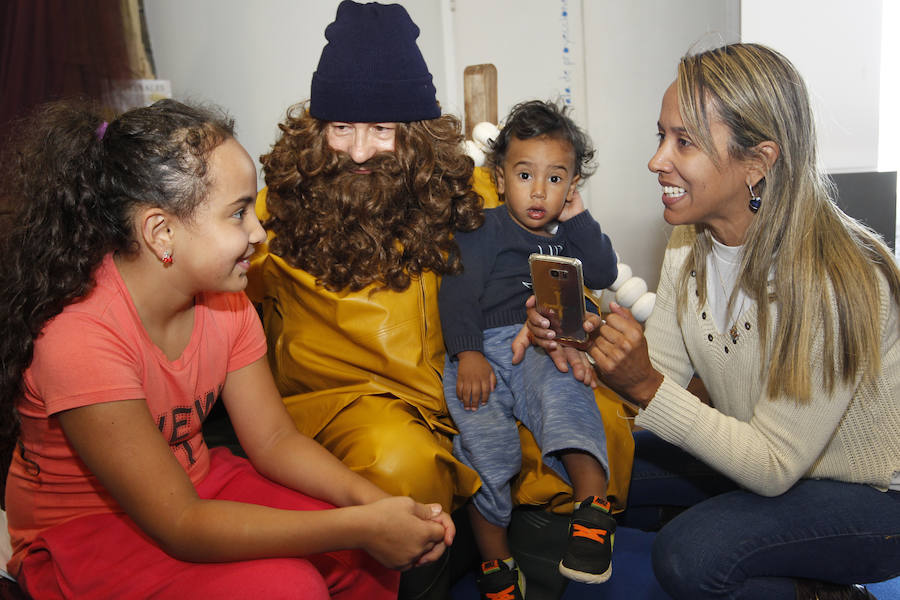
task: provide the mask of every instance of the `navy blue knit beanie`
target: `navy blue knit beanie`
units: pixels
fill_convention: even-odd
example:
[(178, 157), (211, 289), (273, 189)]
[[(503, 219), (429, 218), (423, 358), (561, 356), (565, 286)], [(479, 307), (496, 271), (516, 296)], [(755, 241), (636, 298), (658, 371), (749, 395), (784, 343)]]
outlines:
[(335, 20), (324, 30), (327, 41), (312, 79), (309, 110), (312, 116), (325, 121), (359, 122), (406, 122), (432, 119), (441, 116), (431, 75), (416, 42), (420, 31), (403, 7), (397, 4), (360, 3), (344, 0), (338, 7)]

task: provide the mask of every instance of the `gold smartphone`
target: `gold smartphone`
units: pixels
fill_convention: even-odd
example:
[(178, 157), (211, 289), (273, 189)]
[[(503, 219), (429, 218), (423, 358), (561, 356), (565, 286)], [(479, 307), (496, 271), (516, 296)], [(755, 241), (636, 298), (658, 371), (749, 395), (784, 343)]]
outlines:
[(529, 264), (531, 272), (533, 291), (535, 295), (537, 310), (550, 321), (551, 327), (556, 333), (558, 340), (567, 342), (580, 343), (588, 339), (583, 327), (586, 314), (584, 301), (582, 263), (578, 258), (534, 254), (529, 255)]

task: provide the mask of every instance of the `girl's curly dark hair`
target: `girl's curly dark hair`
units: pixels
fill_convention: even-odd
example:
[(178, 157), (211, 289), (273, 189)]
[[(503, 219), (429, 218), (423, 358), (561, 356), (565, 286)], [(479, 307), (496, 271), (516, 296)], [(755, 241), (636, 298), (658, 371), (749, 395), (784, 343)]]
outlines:
[(270, 153), (261, 157), (268, 189), (267, 206), (270, 217), (264, 225), (276, 234), (269, 248), (293, 266), (311, 273), (327, 289), (357, 291), (375, 282), (398, 292), (407, 289), (413, 276), (428, 270), (441, 274), (460, 273), (461, 264), (452, 234), (456, 230), (471, 231), (483, 223), (482, 199), (470, 188), (474, 162), (462, 151), (461, 121), (449, 114), (432, 120), (396, 124), (395, 152), (380, 154), (366, 164), (373, 172), (364, 178), (350, 173), (351, 159), (344, 153), (334, 151), (327, 145), (325, 129), (328, 123), (310, 116), (304, 103), (289, 108), (285, 122), (279, 125), (283, 134)]
[(573, 148), (575, 156), (575, 174), (583, 180), (592, 175), (596, 169), (596, 165), (593, 161), (595, 153), (590, 137), (568, 116), (568, 107), (538, 100), (530, 100), (515, 105), (507, 117), (500, 132), (491, 145), (488, 161), (493, 175), (498, 167), (502, 168), (511, 139), (526, 140), (544, 135), (569, 142)]
[(151, 106), (126, 112), (107, 125), (93, 105), (83, 102), (57, 102), (44, 105), (14, 125), (1, 162), (4, 200), (14, 211), (9, 232), (0, 243), (0, 254), (5, 260), (0, 276), (0, 319), (4, 333), (0, 340), (0, 485), (5, 486), (6, 475), (17, 443), (19, 425), (15, 405), (22, 393), (22, 378), (33, 357), (34, 344), (47, 321), (91, 291), (94, 271), (108, 252), (134, 252), (137, 248), (130, 220), (137, 206), (160, 206), (181, 218), (189, 218), (208, 192), (207, 159), (214, 149), (233, 134), (233, 122), (217, 112), (188, 106), (172, 100), (162, 100)]

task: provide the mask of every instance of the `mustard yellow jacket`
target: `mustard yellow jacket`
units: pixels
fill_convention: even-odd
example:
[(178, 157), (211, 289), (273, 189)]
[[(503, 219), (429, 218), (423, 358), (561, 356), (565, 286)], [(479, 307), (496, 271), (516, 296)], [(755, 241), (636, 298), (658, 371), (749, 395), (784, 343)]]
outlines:
[[(278, 388), (286, 399), (286, 403), (299, 428), (308, 435), (315, 436), (335, 414), (360, 396), (385, 394), (402, 399), (416, 408), (429, 427), (454, 433), (443, 398), (442, 375), (444, 350), (437, 304), (438, 277), (430, 272), (414, 278), (409, 288), (402, 292), (379, 290), (374, 284), (360, 291), (331, 292), (316, 284), (315, 277), (304, 271), (292, 267), (280, 257), (261, 249), (254, 258), (249, 277), (248, 293), (253, 301), (260, 303), (269, 346), (269, 359)], [(265, 209), (266, 190), (262, 190), (257, 203), (261, 218), (267, 216)]]

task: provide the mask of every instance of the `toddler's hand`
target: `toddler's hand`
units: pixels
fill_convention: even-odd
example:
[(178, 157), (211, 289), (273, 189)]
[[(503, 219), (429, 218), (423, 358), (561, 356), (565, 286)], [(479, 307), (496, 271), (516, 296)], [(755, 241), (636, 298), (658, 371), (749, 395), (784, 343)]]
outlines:
[(584, 203), (579, 191), (575, 188), (568, 196), (558, 220), (564, 222), (585, 211)]
[(459, 363), (458, 367), (456, 393), (458, 398), (466, 410), (475, 411), (479, 406), (487, 404), (490, 395), (496, 385), (496, 377), (490, 364), (481, 352), (475, 351), (464, 351), (457, 355)]

